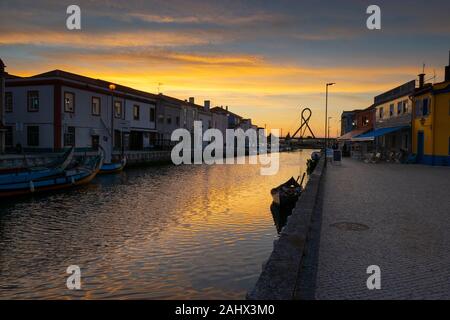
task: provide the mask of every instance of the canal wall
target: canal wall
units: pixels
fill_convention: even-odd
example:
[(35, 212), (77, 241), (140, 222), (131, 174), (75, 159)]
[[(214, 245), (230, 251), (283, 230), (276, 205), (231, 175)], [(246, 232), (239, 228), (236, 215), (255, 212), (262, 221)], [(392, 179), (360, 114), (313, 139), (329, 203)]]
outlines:
[[(165, 150), (161, 151), (129, 151), (125, 153), (127, 160), (127, 166), (136, 166), (156, 164), (163, 163), (171, 163), (171, 151)], [(121, 157), (121, 153), (113, 154), (113, 161), (120, 161)]]
[(273, 250), (268, 260), (263, 266), (262, 271), (252, 291), (247, 294), (247, 299), (252, 300), (291, 300), (295, 298), (299, 286), (298, 279), (300, 278), (299, 274), (302, 270), (302, 266), (305, 256), (307, 247), (307, 243), (310, 237), (312, 222), (316, 212), (316, 205), (318, 197), (319, 185), (325, 169), (325, 158), (323, 155), (311, 176), (305, 188), (280, 235), (279, 239), (275, 241)]

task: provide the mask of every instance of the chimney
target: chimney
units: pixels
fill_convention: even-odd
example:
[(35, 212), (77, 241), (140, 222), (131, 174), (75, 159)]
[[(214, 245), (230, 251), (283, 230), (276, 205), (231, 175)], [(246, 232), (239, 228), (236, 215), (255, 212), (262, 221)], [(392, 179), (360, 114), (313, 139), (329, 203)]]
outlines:
[(189, 97), (189, 103), (194, 104), (195, 104), (195, 98), (193, 97)]
[(226, 108), (226, 111), (228, 111), (228, 106), (224, 107)]
[(424, 87), (425, 78), (425, 74), (423, 73), (422, 73), (418, 75), (419, 77), (419, 89)]
[(210, 108), (210, 100), (205, 100), (204, 102), (204, 106), (205, 110), (209, 110)]
[(448, 64), (445, 68), (445, 81), (450, 81), (450, 50), (449, 53), (449, 66)]

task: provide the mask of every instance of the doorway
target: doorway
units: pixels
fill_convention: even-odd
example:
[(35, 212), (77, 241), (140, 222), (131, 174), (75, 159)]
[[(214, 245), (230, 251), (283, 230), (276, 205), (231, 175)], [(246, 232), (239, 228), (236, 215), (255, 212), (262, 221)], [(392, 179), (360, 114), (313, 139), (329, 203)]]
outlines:
[(424, 154), (424, 133), (423, 131), (419, 131), (418, 133), (417, 140), (417, 161), (418, 163), (422, 163), (423, 162)]

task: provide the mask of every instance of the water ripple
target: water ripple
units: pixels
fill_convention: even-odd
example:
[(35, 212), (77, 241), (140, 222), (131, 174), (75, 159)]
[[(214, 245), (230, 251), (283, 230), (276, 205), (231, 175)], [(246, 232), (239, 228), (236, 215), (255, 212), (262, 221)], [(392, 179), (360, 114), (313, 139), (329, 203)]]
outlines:
[[(0, 203), (0, 298), (29, 299), (241, 299), (254, 284), (261, 269), (261, 264), (268, 258), (277, 235), (270, 212), (270, 189), (305, 170), (305, 163), (311, 152), (282, 153), (280, 171), (276, 176), (260, 176), (258, 166), (249, 165), (185, 166), (165, 166), (142, 169), (130, 169), (118, 175), (99, 176), (91, 185), (75, 190)], [(82, 291), (70, 291), (65, 286), (67, 265), (80, 265), (82, 274)]]

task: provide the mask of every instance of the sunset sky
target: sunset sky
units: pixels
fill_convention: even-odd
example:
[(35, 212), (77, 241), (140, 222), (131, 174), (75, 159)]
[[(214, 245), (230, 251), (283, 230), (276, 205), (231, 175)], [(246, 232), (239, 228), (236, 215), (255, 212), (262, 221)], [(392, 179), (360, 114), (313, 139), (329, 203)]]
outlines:
[[(158, 83), (162, 83), (161, 92), (184, 100), (193, 95), (200, 104), (204, 99), (212, 100), (212, 105), (228, 105), (231, 111), (253, 119), (253, 123), (270, 128), (283, 128), (283, 133), (292, 132), (298, 127), (301, 107), (309, 107), (313, 110), (312, 126), (317, 136), (323, 135), (325, 96), (325, 82), (337, 82), (330, 90), (331, 135), (336, 136), (341, 111), (368, 107), (376, 95), (415, 78), (425, 62), (427, 79), (436, 74), (436, 81), (443, 80), (444, 66), (448, 64), (450, 44), (450, 0), (406, 1), (301, 1), (194, 1), (190, 0), (122, 1), (2, 1), (0, 3), (0, 55), (10, 73), (25, 76), (58, 69), (115, 82), (154, 93), (158, 93)], [(82, 14), (82, 31), (70, 31), (66, 29), (66, 7), (71, 4), (79, 4)], [(366, 28), (366, 7), (371, 4), (378, 4), (382, 11), (382, 31), (371, 31)]]

